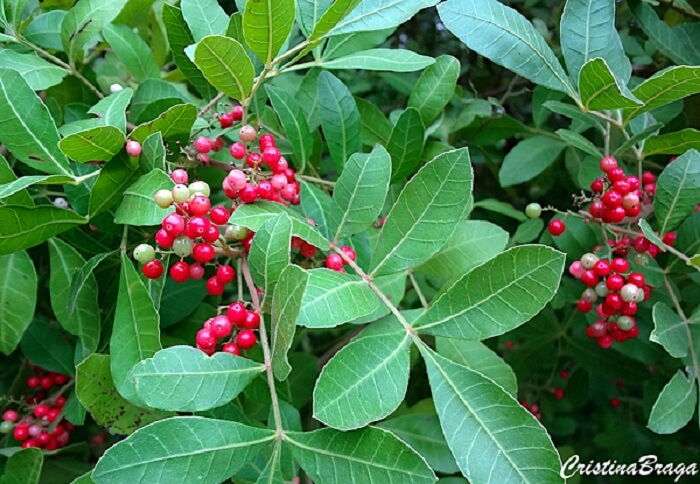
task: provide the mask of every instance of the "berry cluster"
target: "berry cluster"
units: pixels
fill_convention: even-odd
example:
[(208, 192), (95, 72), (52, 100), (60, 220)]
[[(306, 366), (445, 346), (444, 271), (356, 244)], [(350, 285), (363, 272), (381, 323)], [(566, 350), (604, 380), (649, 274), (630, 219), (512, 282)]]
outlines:
[(650, 204), (656, 189), (655, 176), (650, 172), (643, 173), (642, 184), (637, 176), (627, 176), (614, 157), (606, 156), (600, 161), (600, 167), (605, 176), (598, 178), (591, 183), (590, 188), (593, 193), (593, 200), (590, 205), (589, 211), (592, 217), (606, 223), (620, 223), (627, 217), (633, 218), (638, 216), (642, 209), (642, 205)]
[[(74, 426), (68, 422), (62, 422), (62, 409), (66, 402), (66, 398), (60, 394), (63, 386), (68, 382), (68, 376), (45, 371), (38, 367), (34, 367), (35, 374), (29, 377), (26, 382), (28, 389), (34, 393), (26, 398), (27, 405), (20, 405), (18, 409), (8, 409), (4, 411), (0, 425), (0, 432), (4, 434), (12, 432), (13, 438), (20, 443), (22, 448), (37, 447), (49, 450), (55, 450), (68, 444), (70, 433), (74, 430)], [(47, 397), (46, 392), (55, 387), (59, 387), (57, 392)], [(20, 416), (20, 412), (25, 413), (24, 417)]]
[(230, 304), (226, 310), (226, 314), (211, 318), (205, 322), (202, 329), (197, 332), (196, 339), (197, 348), (209, 355), (215, 353), (220, 339), (227, 340), (220, 351), (237, 355), (241, 355), (241, 349), (246, 350), (251, 349), (257, 341), (257, 337), (254, 331), (259, 328), (261, 319), (260, 314), (255, 311), (246, 309), (244, 302), (237, 301)]
[(530, 404), (526, 401), (522, 400), (524, 401), (520, 401), (520, 404), (529, 411), (530, 411), (537, 420), (541, 420), (542, 417), (539, 406), (536, 404)]
[[(343, 266), (349, 263), (338, 254), (334, 253), (331, 253), (327, 256), (324, 264), (326, 268), (339, 272), (346, 272)], [(352, 247), (344, 246), (339, 249), (346, 255), (346, 257), (354, 262), (356, 259), (356, 252)]]

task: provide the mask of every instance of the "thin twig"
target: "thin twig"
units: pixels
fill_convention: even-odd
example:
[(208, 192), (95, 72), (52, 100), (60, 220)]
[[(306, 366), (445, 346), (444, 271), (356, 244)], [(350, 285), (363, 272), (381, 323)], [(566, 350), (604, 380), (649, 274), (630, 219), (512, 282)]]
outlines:
[(336, 185), (336, 182), (326, 180), (316, 177), (304, 175), (301, 175), (297, 174), (296, 177), (302, 180), (317, 184), (321, 184), (333, 187)]
[(427, 309), (429, 305), (416, 280), (411, 269), (407, 273), (414, 290), (417, 294), (423, 308)]

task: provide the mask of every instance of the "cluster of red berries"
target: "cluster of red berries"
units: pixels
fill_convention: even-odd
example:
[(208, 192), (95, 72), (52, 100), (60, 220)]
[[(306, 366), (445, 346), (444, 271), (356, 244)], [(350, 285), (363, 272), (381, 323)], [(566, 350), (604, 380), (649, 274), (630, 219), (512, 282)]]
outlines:
[(645, 172), (642, 177), (642, 182), (635, 176), (627, 176), (614, 157), (606, 156), (600, 161), (600, 168), (605, 175), (598, 178), (591, 183), (590, 188), (593, 193), (593, 200), (590, 205), (589, 211), (592, 217), (606, 223), (620, 223), (627, 217), (633, 218), (638, 216), (642, 210), (642, 206), (650, 203), (656, 190), (656, 176), (650, 172)]
[(226, 313), (209, 319), (203, 324), (203, 328), (197, 332), (196, 339), (197, 348), (209, 355), (215, 353), (220, 339), (226, 340), (222, 347), (221, 351), (239, 356), (241, 353), (241, 349), (246, 350), (251, 349), (257, 341), (257, 335), (253, 332), (259, 328), (261, 320), (260, 314), (255, 311), (246, 309), (244, 302), (237, 301), (230, 304), (226, 310)]
[[(28, 406), (22, 406), (18, 409), (8, 409), (4, 411), (0, 425), (0, 433), (6, 434), (11, 432), (14, 439), (21, 443), (21, 448), (37, 447), (49, 450), (55, 450), (68, 444), (70, 433), (74, 430), (74, 426), (68, 422), (62, 422), (62, 409), (66, 402), (66, 398), (60, 394), (60, 390), (47, 398), (46, 391), (56, 386), (60, 387), (66, 384), (69, 378), (65, 375), (45, 371), (35, 366), (35, 374), (29, 377), (26, 383), (29, 390), (35, 392), (26, 398)], [(21, 418), (20, 411), (27, 413)]]
[[(324, 264), (326, 268), (339, 272), (345, 273), (346, 271), (343, 266), (349, 264), (346, 260), (337, 253), (331, 253), (327, 256)], [(356, 259), (356, 254), (355, 250), (351, 247), (347, 246), (340, 247), (340, 249), (346, 257), (350, 260), (354, 262)]]
[(541, 420), (542, 415), (541, 415), (539, 406), (536, 404), (530, 404), (526, 401), (523, 400), (519, 402), (522, 406), (532, 413), (537, 420)]

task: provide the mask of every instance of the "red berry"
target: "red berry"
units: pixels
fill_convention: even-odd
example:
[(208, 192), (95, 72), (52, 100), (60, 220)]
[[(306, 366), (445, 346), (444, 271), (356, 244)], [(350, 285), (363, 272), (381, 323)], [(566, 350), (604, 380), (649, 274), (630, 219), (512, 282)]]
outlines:
[(598, 338), (606, 334), (607, 330), (607, 325), (602, 321), (597, 321), (587, 327), (587, 336), (591, 338)]
[(205, 243), (199, 243), (194, 245), (193, 252), (193, 258), (198, 262), (205, 264), (213, 260), (216, 254), (213, 246), (209, 244)]
[(215, 242), (219, 239), (220, 235), (220, 231), (219, 231), (218, 227), (214, 226), (215, 225), (210, 225), (210, 226), (206, 233), (202, 235), (202, 237), (203, 241), (208, 243), (211, 244)]
[(221, 315), (214, 318), (210, 326), (210, 332), (214, 337), (219, 338), (223, 338), (227, 337), (231, 334), (232, 330), (232, 324), (226, 316)]
[(162, 222), (162, 229), (166, 231), (170, 235), (174, 237), (181, 235), (185, 228), (185, 222), (182, 216), (176, 213), (171, 213), (164, 218)]
[(189, 220), (188, 226), (191, 232), (198, 236), (202, 236), (208, 232), (211, 225), (211, 222), (207, 218), (200, 216), (195, 216)]
[(223, 284), (229, 284), (234, 280), (236, 273), (233, 267), (229, 265), (225, 265), (217, 268), (216, 273), (216, 278)]
[(336, 271), (339, 271), (343, 265), (343, 260), (338, 254), (332, 253), (327, 256), (325, 262), (325, 266), (329, 269)]
[(61, 409), (57, 408), (50, 409), (47, 415), (47, 419), (49, 422), (53, 422), (57, 419), (61, 412)]
[(642, 253), (647, 252), (650, 246), (650, 244), (649, 240), (642, 236), (638, 236), (633, 242), (633, 246), (636, 252)]
[(260, 324), (260, 320), (261, 320), (260, 316), (257, 312), (249, 310), (245, 313), (244, 321), (239, 325), (243, 328), (252, 330), (258, 328)]
[(613, 208), (606, 208), (602, 218), (604, 222), (609, 223), (619, 223), (625, 218), (626, 214), (625, 210), (622, 206), (618, 206)]
[(258, 191), (256, 186), (251, 183), (246, 183), (245, 187), (240, 191), (239, 196), (241, 200), (245, 203), (251, 203), (255, 202), (258, 198)]
[(605, 208), (601, 201), (593, 201), (589, 207), (589, 211), (592, 217), (600, 219), (601, 217), (602, 219), (605, 209)]
[(193, 215), (199, 217), (206, 215), (209, 211), (211, 207), (211, 203), (209, 197), (199, 194), (193, 197), (189, 202), (189, 208)]
[(630, 192), (631, 189), (629, 185), (626, 180), (626, 179), (616, 181), (613, 185), (613, 189), (619, 193), (619, 194), (624, 195)]
[(316, 252), (316, 247), (312, 245), (302, 241), (302, 244), (300, 248), (300, 253), (303, 257), (308, 259), (314, 257), (314, 256)]
[(170, 175), (170, 177), (176, 185), (177, 184), (187, 184), (189, 179), (187, 171), (186, 171), (182, 169), (175, 169)]
[(263, 162), (271, 166), (278, 163), (281, 157), (281, 154), (279, 149), (273, 146), (267, 146), (262, 153), (262, 158)]
[(232, 343), (227, 343), (223, 346), (222, 351), (222, 352), (229, 353), (233, 355), (240, 356), (241, 352), (240, 348), (236, 344), (231, 342)]
[(257, 338), (255, 334), (250, 330), (245, 329), (239, 332), (236, 338), (236, 342), (239, 347), (245, 350), (251, 349), (255, 344), (257, 342)]
[(620, 258), (614, 258), (611, 263), (611, 268), (613, 272), (620, 274), (627, 272), (629, 269), (629, 263), (626, 259)]
[(202, 348), (210, 349), (215, 347), (217, 343), (217, 339), (211, 334), (210, 330), (206, 329), (202, 329), (197, 332), (195, 341), (198, 346)]
[(190, 265), (190, 276), (192, 279), (199, 280), (204, 276), (204, 272), (205, 272), (204, 268), (199, 262)]
[(617, 181), (625, 179), (625, 174), (623, 169), (618, 167), (612, 169), (607, 173), (608, 179), (611, 183), (613, 183)]
[(271, 171), (275, 174), (284, 174), (285, 172), (288, 168), (288, 164), (285, 158), (284, 157), (280, 157), (280, 159), (275, 163), (271, 163), (270, 165)]
[(55, 402), (55, 406), (58, 408), (63, 408), (66, 402), (66, 398), (62, 396), (60, 396), (56, 398)]
[(642, 274), (637, 272), (633, 272), (627, 276), (627, 282), (633, 284), (639, 288), (643, 288), (645, 284), (645, 276)]
[(19, 416), (18, 412), (15, 411), (10, 409), (5, 411), (2, 416), (2, 420), (4, 421), (11, 422), (16, 422), (19, 420)]
[(158, 279), (163, 274), (164, 270), (163, 265), (159, 259), (155, 259), (142, 266), (142, 271), (145, 276), (149, 279)]
[(597, 343), (601, 348), (606, 349), (610, 348), (613, 344), (614, 342), (613, 337), (607, 334), (606, 334), (598, 338), (597, 339)]
[(240, 142), (235, 142), (230, 146), (229, 151), (232, 157), (238, 160), (243, 159), (246, 155), (246, 148), (244, 144)]
[(127, 154), (131, 157), (138, 157), (141, 155), (142, 149), (141, 145), (138, 141), (130, 140), (126, 142), (126, 150)]
[(276, 146), (275, 137), (271, 134), (268, 133), (261, 135), (259, 139), (259, 145), (262, 151), (269, 147), (272, 147)]
[(265, 199), (267, 200), (271, 199), (274, 191), (272, 185), (269, 181), (262, 181), (258, 183), (257, 191), (258, 195), (261, 199)]
[(592, 191), (598, 193), (603, 191), (604, 189), (604, 183), (602, 178), (597, 178), (597, 179), (593, 181), (590, 185), (591, 192)]
[(612, 292), (607, 295), (605, 299), (605, 304), (609, 307), (617, 311), (621, 309), (624, 303), (620, 294), (615, 292)]
[(26, 383), (29, 388), (35, 388), (39, 386), (41, 381), (40, 377), (36, 376), (32, 376), (28, 378)]
[(603, 259), (599, 259), (593, 266), (593, 270), (596, 275), (602, 277), (606, 276), (610, 273), (611, 269), (611, 265), (607, 260)]
[(560, 373), (560, 377), (563, 379), (567, 379), (569, 375), (568, 371), (566, 370), (562, 370)]
[(234, 116), (230, 113), (223, 113), (219, 118), (220, 127), (224, 129), (229, 128), (233, 125), (234, 121)]
[(581, 275), (581, 280), (585, 285), (589, 287), (593, 287), (599, 282), (599, 278), (598, 277), (593, 270), (587, 270)]
[(182, 283), (187, 281), (190, 277), (190, 267), (188, 263), (184, 261), (178, 261), (171, 266), (169, 272), (171, 277), (175, 282)]
[(287, 179), (288, 183), (292, 183), (295, 182), (295, 172), (293, 169), (289, 168), (287, 168), (284, 172), (284, 174)]
[(255, 152), (252, 152), (247, 154), (246, 160), (246, 164), (251, 168), (255, 168), (261, 163), (262, 159), (261, 155), (260, 154)]
[(40, 383), (41, 389), (42, 387), (45, 391), (51, 388), (54, 384), (53, 378), (49, 376), (45, 376), (41, 378)]
[(642, 184), (646, 185), (649, 184), (653, 183), (656, 181), (656, 177), (652, 172), (648, 171), (647, 171), (642, 174)]
[(628, 184), (630, 188), (630, 191), (635, 191), (639, 189), (641, 185), (640, 184), (639, 178), (635, 176), (629, 176), (625, 179)]
[(29, 437), (28, 428), (25, 424), (25, 426), (21, 425), (16, 426), (13, 431), (13, 438), (16, 440), (21, 442), (27, 440)]
[(227, 224), (230, 217), (230, 212), (223, 206), (217, 206), (211, 209), (210, 218), (211, 222), (217, 225), (223, 225)]
[(232, 108), (231, 114), (233, 117), (234, 121), (240, 121), (243, 119), (243, 115), (244, 111), (242, 106), (238, 105)]
[(614, 208), (620, 206), (622, 202), (622, 198), (621, 194), (614, 190), (609, 190), (602, 195), (601, 200), (606, 207), (610, 208)]
[(206, 285), (206, 289), (209, 294), (213, 296), (219, 296), (223, 294), (225, 290), (225, 285), (220, 282), (216, 277), (212, 277), (207, 280)]
[[(356, 262), (356, 253), (354, 249), (352, 247), (348, 246), (344, 246), (340, 249), (347, 257), (347, 258), (354, 262), (355, 260)], [(347, 265), (347, 261), (343, 261), (343, 265)]]
[(664, 234), (662, 238), (663, 243), (668, 246), (673, 246), (675, 242), (677, 235), (675, 232), (667, 232), (669, 233)]
[(558, 219), (554, 219), (549, 222), (548, 229), (549, 233), (553, 236), (558, 236), (565, 232), (566, 227), (563, 221)]
[(563, 398), (565, 393), (563, 389), (559, 388), (556, 388), (553, 393), (556, 399), (561, 399)]
[(653, 258), (656, 258), (660, 250), (658, 246), (654, 244), (650, 244), (648, 251), (649, 256)]
[(176, 238), (161, 228), (155, 235), (155, 241), (159, 247), (167, 249), (172, 248), (175, 239)]
[(632, 316), (636, 314), (638, 309), (637, 303), (635, 302), (625, 302), (620, 309), (621, 314), (625, 315), (626, 316)]
[(601, 160), (600, 165), (600, 167), (601, 171), (606, 172), (606, 173), (612, 169), (617, 167), (618, 165), (617, 161), (614, 157), (610, 156), (606, 156)]
[(618, 274), (614, 274), (607, 277), (606, 282), (606, 287), (611, 291), (617, 291), (621, 289), (624, 285), (624, 278)]
[(49, 412), (51, 408), (47, 405), (45, 404), (41, 404), (39, 405), (38, 405), (34, 408), (33, 413), (37, 418), (42, 418), (46, 416)]
[(200, 153), (205, 154), (211, 151), (212, 147), (212, 141), (206, 137), (200, 136), (196, 138), (194, 145), (196, 150)]
[(582, 313), (586, 313), (590, 311), (593, 307), (591, 302), (582, 299), (577, 302), (577, 307), (578, 311)]
[(617, 398), (612, 398), (609, 403), (612, 408), (616, 408), (620, 406), (621, 403), (619, 399)]

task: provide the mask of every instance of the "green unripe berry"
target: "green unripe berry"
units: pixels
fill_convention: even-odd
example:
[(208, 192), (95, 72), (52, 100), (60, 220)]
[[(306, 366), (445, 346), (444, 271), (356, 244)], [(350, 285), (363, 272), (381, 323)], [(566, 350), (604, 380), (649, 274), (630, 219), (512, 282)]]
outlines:
[(542, 208), (540, 204), (536, 203), (531, 203), (526, 206), (525, 212), (527, 216), (531, 219), (535, 219), (540, 218), (542, 210)]
[(167, 209), (172, 204), (173, 200), (173, 195), (171, 190), (161, 189), (156, 192), (154, 199), (157, 205), (163, 209)]
[(140, 244), (134, 249), (133, 254), (134, 259), (138, 261), (141, 264), (145, 264), (155, 259), (156, 254), (154, 248), (148, 244)]
[(0, 425), (0, 433), (5, 434), (9, 433), (13, 430), (14, 426), (15, 425), (11, 422), (7, 421), (3, 421)]
[(183, 203), (187, 201), (190, 197), (190, 191), (187, 185), (181, 184), (177, 184), (173, 187), (172, 192), (172, 198), (175, 203)]
[(635, 324), (631, 317), (625, 316), (621, 316), (617, 321), (616, 323), (619, 328), (624, 331), (628, 331), (632, 329)]
[(195, 181), (189, 185), (189, 190), (190, 196), (200, 193), (208, 197), (209, 197), (210, 193), (210, 188), (208, 184), (202, 181)]
[(238, 225), (232, 224), (234, 225), (229, 225), (226, 229), (225, 235), (227, 239), (231, 240), (235, 240), (239, 241), (245, 239), (249, 234), (249, 230), (245, 227)]
[(632, 258), (633, 262), (636, 266), (642, 267), (646, 266), (649, 262), (649, 257), (647, 254), (641, 253), (635, 253)]
[(180, 257), (187, 257), (192, 254), (193, 248), (193, 243), (191, 239), (185, 236), (179, 236), (174, 240), (173, 245), (173, 252)]
[(620, 294), (624, 302), (633, 302), (637, 299), (638, 289), (634, 284), (626, 284), (620, 289)]
[(592, 269), (595, 264), (599, 259), (595, 254), (589, 253), (587, 253), (582, 256), (580, 260), (581, 264), (584, 269), (588, 270)]
[(637, 295), (635, 299), (635, 302), (643, 302), (645, 298), (645, 293), (643, 289), (642, 288), (638, 288)]
[(595, 293), (600, 297), (606, 297), (610, 292), (610, 290), (608, 289), (605, 281), (600, 281), (595, 287)]
[(590, 303), (594, 303), (597, 299), (597, 295), (593, 288), (588, 288), (584, 290), (582, 294), (581, 299)]

